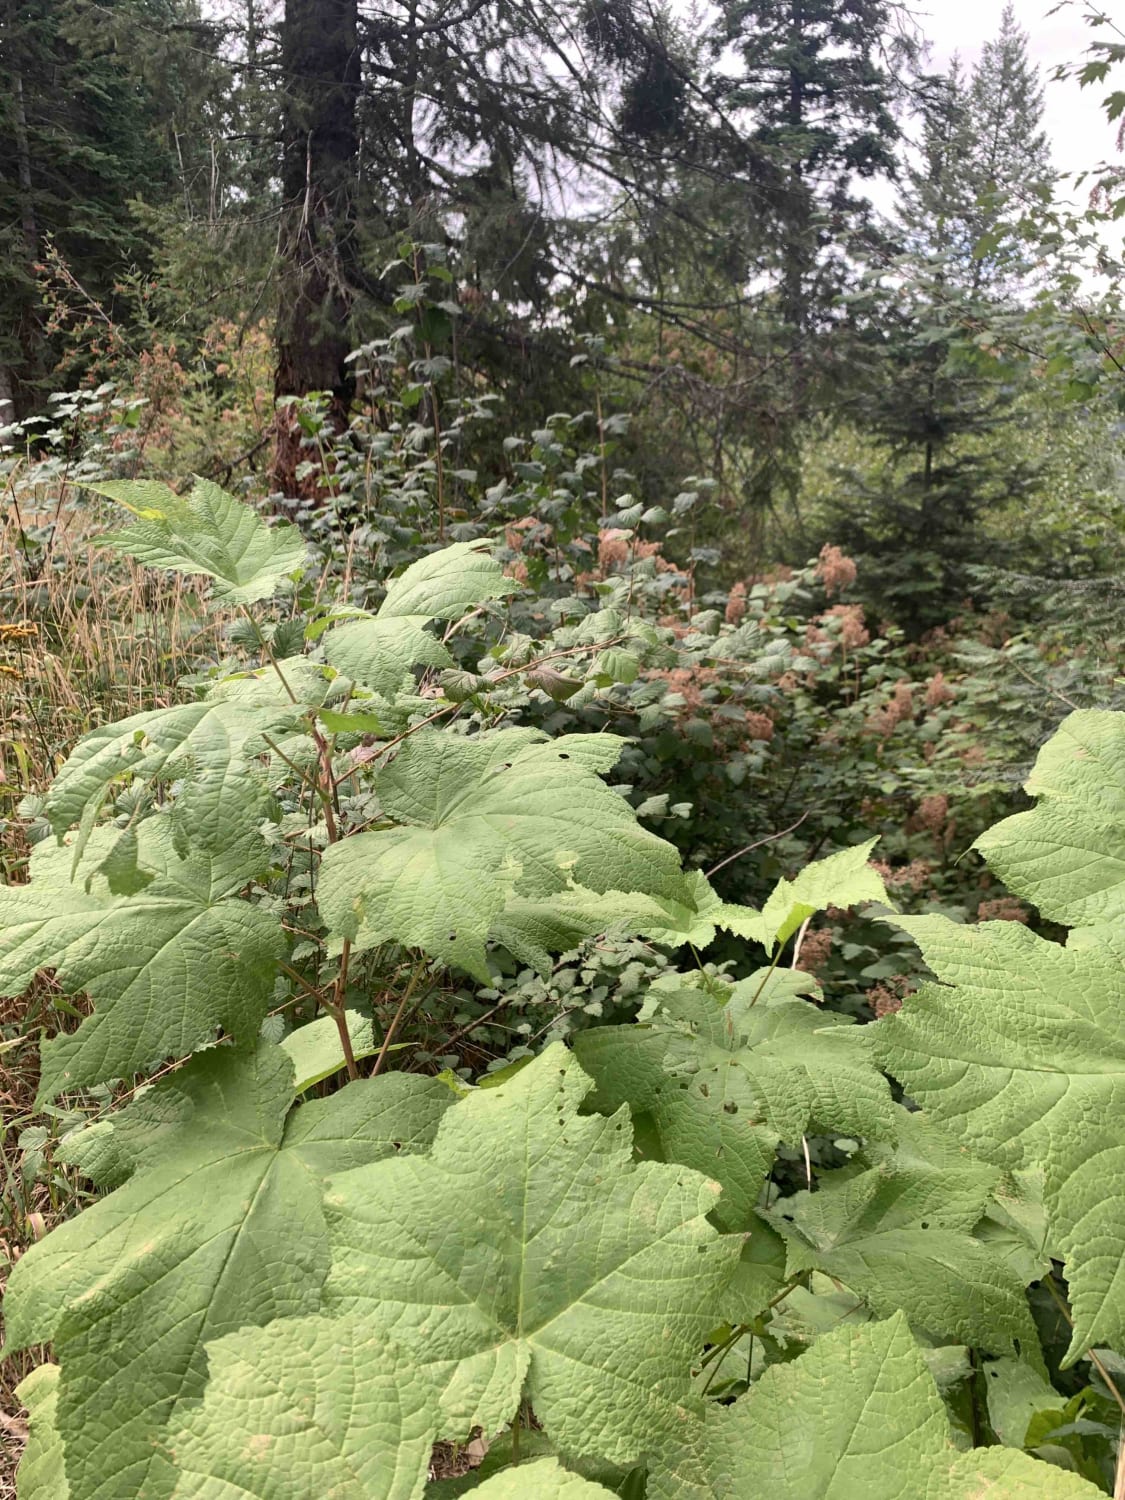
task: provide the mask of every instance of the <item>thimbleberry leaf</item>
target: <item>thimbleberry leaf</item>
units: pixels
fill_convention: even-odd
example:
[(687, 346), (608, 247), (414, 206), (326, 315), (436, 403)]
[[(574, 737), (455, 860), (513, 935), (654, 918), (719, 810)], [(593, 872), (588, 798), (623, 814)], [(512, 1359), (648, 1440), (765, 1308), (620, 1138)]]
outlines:
[(211, 578), (214, 599), (225, 604), (247, 604), (271, 597), (286, 578), (304, 569), (307, 548), (296, 526), (284, 522), (269, 525), (252, 506), (228, 494), (212, 482), (198, 477), (189, 495), (183, 499), (166, 487), (146, 481), (109, 481), (85, 487), (124, 506), (138, 516), (134, 524), (100, 539), (100, 545), (133, 557), (145, 565)]
[[(715, 997), (702, 988), (658, 984), (649, 993), (656, 1012), (645, 1022), (629, 1026), (592, 1028), (575, 1036), (575, 1050), (597, 1085), (596, 1104), (607, 1110), (627, 1104), (635, 1114), (649, 1117), (666, 1158), (707, 1172), (723, 1184), (724, 1193), (716, 1212), (724, 1228), (747, 1229), (754, 1223), (752, 1212), (779, 1143), (796, 1143), (816, 1125), (873, 1137), (893, 1137), (899, 1114), (886, 1083), (870, 1055), (863, 1028), (854, 1027), (848, 1018), (823, 1012), (807, 1000), (770, 984), (773, 975), (766, 971)], [(806, 987), (816, 987), (806, 975), (800, 977)]]
[(328, 662), (346, 677), (385, 696), (393, 698), (413, 665), (454, 668), (454, 658), (428, 627), (433, 620), (454, 621), (478, 604), (511, 593), (515, 587), (491, 554), (488, 541), (459, 542), (421, 558), (389, 583), (383, 603), (374, 615), (356, 617), (355, 613), (326, 633), (324, 647)]
[(888, 1316), (901, 1308), (917, 1332), (953, 1336), (960, 1342), (998, 1354), (1022, 1353), (1026, 1359), (1038, 1359), (1038, 1341), (1019, 1277), (1003, 1259), (971, 1234), (985, 1210), (993, 1183), (985, 1172), (938, 1167), (892, 1155), (877, 1167), (854, 1176), (850, 1171), (822, 1175), (815, 1192), (804, 1191), (780, 1200), (765, 1216), (787, 1242), (787, 1274), (818, 1269), (858, 1294), (878, 1316)]
[(1090, 1500), (1100, 1492), (1092, 1484), (1020, 1453), (994, 1448), (959, 1454), (954, 1446), (944, 1404), (902, 1312), (889, 1319), (856, 1327), (846, 1323), (822, 1337), (797, 1360), (768, 1368), (749, 1393), (730, 1406), (710, 1408), (704, 1421), (686, 1424), (683, 1438), (649, 1467), (648, 1500), (728, 1500), (732, 1496), (768, 1496), (784, 1500), (979, 1500), (986, 1495), (1006, 1500)]
[(200, 1053), (183, 1069), (166, 1077), (133, 1106), (155, 1130), (124, 1132), (133, 1173), (123, 1185), (31, 1247), (13, 1270), (4, 1304), (10, 1349), (52, 1340), (61, 1368), (57, 1415), (72, 1493), (93, 1500), (167, 1496), (175, 1483), (165, 1430), (184, 1405), (202, 1394), (207, 1374), (206, 1343), (227, 1332), (316, 1311), (331, 1258), (321, 1205), (324, 1178), (337, 1170), (426, 1147), (452, 1095), (439, 1081), (404, 1074), (353, 1083), (331, 1097), (292, 1108), (293, 1066), (281, 1048), (264, 1044), (248, 1056), (223, 1047)]
[(1125, 920), (1125, 713), (1082, 709), (1069, 715), (1040, 751), (1025, 790), (1039, 800), (1036, 807), (1001, 821), (980, 837), (975, 845), (1011, 890), (1035, 904), (1045, 917), (1073, 927)]
[[(0, 887), (0, 994), (21, 995), (41, 969), (51, 968), (64, 993), (88, 995), (94, 1010), (75, 1031), (61, 1032), (43, 1043), (40, 1099), (138, 1072), (168, 1057), (182, 1055), (212, 1041), (220, 1028), (245, 1042), (252, 1042), (269, 1002), (277, 963), (284, 951), (284, 934), (269, 913), (235, 895), (256, 867), (195, 851), (180, 858), (170, 817), (152, 817), (141, 824), (137, 833), (138, 867), (153, 874), (136, 893), (113, 895), (104, 876), (79, 884), (67, 880), (70, 850), (47, 845), (33, 861), (31, 883)], [(96, 853), (113, 833), (103, 828), (92, 847)]]
[(629, 1117), (578, 1114), (590, 1083), (562, 1044), (555, 1044), (498, 1088), (474, 1091), (448, 1111), (428, 1156), (384, 1161), (334, 1178), (326, 1201), (333, 1257), (325, 1305), (334, 1314), (384, 1329), (440, 1387), (447, 1435), (466, 1437), (476, 1424), (490, 1435), (514, 1417), (523, 1394), (529, 1398), (538, 1421), (564, 1454), (599, 1456), (615, 1463), (634, 1463), (658, 1437), (682, 1426), (690, 1400), (690, 1361), (709, 1327), (716, 1298), (728, 1281), (742, 1245), (737, 1237), (720, 1238), (705, 1218), (720, 1190), (702, 1175), (671, 1164), (632, 1163)]
[(965, 927), (937, 915), (895, 919), (914, 938), (939, 982), (926, 986), (873, 1028), (878, 1057), (905, 1089), (976, 1156), (1004, 1167), (1043, 1169), (1051, 1250), (1065, 1260), (1074, 1324), (1069, 1363), (1094, 1344), (1125, 1345), (1125, 1144), (1119, 1124), (1125, 1110), (1125, 969), (1120, 936), (1102, 927), (1074, 933), (1067, 947), (1043, 939), (1017, 922), (990, 922)]
[(484, 943), (510, 896), (542, 896), (565, 891), (570, 880), (599, 891), (625, 889), (677, 900), (685, 889), (677, 850), (639, 825), (630, 806), (599, 778), (615, 762), (623, 742), (610, 736), (574, 735), (548, 741), (533, 730), (510, 729), (467, 737), (426, 729), (409, 738), (376, 783), (383, 813), (400, 826), (366, 833), (338, 842), (324, 854), (318, 890), (319, 910), (333, 933), (364, 949), (394, 939), (488, 981)]
[(380, 1332), (314, 1317), (285, 1319), (261, 1328), (236, 1332), (207, 1345), (207, 1359), (211, 1373), (201, 1405), (186, 1405), (167, 1437), (168, 1449), (177, 1477), (172, 1500), (291, 1500), (297, 1496), (331, 1496), (335, 1500), (421, 1500), (437, 1427), (437, 1394), (422, 1372), (401, 1356)]

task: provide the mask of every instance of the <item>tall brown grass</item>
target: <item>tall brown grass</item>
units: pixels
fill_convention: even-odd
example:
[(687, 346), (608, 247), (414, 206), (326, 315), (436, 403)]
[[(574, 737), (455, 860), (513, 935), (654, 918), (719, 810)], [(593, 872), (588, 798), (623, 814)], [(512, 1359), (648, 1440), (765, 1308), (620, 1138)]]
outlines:
[[(94, 538), (112, 524), (109, 505), (70, 489), (38, 484), (32, 469), (18, 485), (11, 479), (0, 503), (0, 883), (23, 881), (30, 849), (20, 808), (26, 797), (43, 791), (79, 737), (98, 724), (181, 700), (186, 694), (178, 679), (220, 655), (224, 617), (201, 609), (198, 590), (190, 579), (147, 571), (96, 546)], [(61, 1121), (41, 1117), (34, 1109), (40, 1037), (75, 1023), (54, 1005), (54, 986), (45, 978), (25, 997), (0, 999), (0, 1282), (25, 1248), (82, 1205), (83, 1191), (77, 1172), (51, 1160)], [(15, 1496), (14, 1472), (25, 1431), (15, 1387), (43, 1354), (32, 1351), (8, 1361), (0, 1375), (0, 1500)]]

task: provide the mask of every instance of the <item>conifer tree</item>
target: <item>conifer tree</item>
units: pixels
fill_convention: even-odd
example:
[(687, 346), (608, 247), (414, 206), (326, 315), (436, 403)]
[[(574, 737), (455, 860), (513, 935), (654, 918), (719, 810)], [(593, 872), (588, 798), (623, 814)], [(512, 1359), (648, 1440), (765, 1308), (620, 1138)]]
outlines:
[(998, 40), (988, 45), (968, 80), (956, 61), (947, 76), (923, 80), (922, 129), (916, 160), (907, 172), (896, 227), (901, 252), (871, 303), (874, 324), (880, 328), (885, 360), (881, 379), (865, 409), (865, 426), (886, 442), (890, 459), (875, 483), (857, 484), (833, 518), (834, 534), (863, 560), (863, 578), (879, 608), (915, 635), (948, 619), (970, 594), (971, 565), (1004, 561), (985, 539), (988, 513), (1031, 492), (1038, 472), (996, 437), (1011, 420), (1027, 375), (1021, 358), (992, 345), (984, 333), (989, 319), (1017, 292), (1021, 240), (1009, 229), (1009, 213), (1024, 193), (1046, 190), (1049, 169), (1040, 122), (1042, 99), (1035, 74), (1026, 61), (1026, 40), (1007, 8)]
[(739, 65), (725, 81), (726, 104), (745, 119), (748, 138), (774, 160), (785, 179), (785, 194), (780, 207), (777, 250), (779, 289), (784, 323), (797, 334), (814, 325), (824, 314), (843, 271), (836, 253), (865, 216), (866, 204), (854, 194), (854, 180), (893, 174), (898, 127), (891, 111), (892, 82), (881, 59), (891, 25), (892, 7), (886, 0), (724, 0), (714, 40), (715, 48), (735, 52)]
[(852, 348), (843, 295), (866, 257), (872, 230), (869, 202), (856, 191), (857, 181), (893, 175), (898, 127), (891, 109), (896, 87), (883, 59), (890, 53), (894, 6), (887, 0), (724, 0), (711, 42), (718, 59), (715, 87), (745, 134), (750, 148), (771, 163), (778, 180), (755, 277), (760, 285), (753, 342), (769, 348), (759, 413), (751, 418), (748, 435), (757, 459), (744, 501), (751, 525), (760, 527), (782, 492), (795, 499), (800, 467), (801, 424), (810, 412), (830, 406), (834, 387)]
[(1017, 24), (1014, 6), (1009, 0), (1002, 15), (1000, 34), (985, 45), (968, 84), (966, 104), (971, 127), (968, 133), (969, 150), (963, 165), (965, 188), (971, 200), (966, 215), (967, 238), (971, 240), (973, 261), (970, 289), (976, 295), (998, 296), (1013, 290), (1022, 268), (1024, 242), (1012, 231), (1022, 212), (1048, 199), (1052, 180), (1048, 140), (1042, 125), (1044, 98), (1041, 81), (1028, 56), (1028, 35)]
[(175, 190), (174, 163), (159, 135), (160, 121), (153, 94), (135, 69), (135, 55), (116, 45), (125, 7), (112, 0), (95, 8), (41, 0), (0, 4), (0, 161), (0, 398), (11, 402), (19, 416), (41, 401), (53, 359), (36, 271), (49, 249), (58, 255), (86, 297), (105, 306), (112, 304), (115, 280), (146, 253), (130, 201), (143, 196), (158, 200)]

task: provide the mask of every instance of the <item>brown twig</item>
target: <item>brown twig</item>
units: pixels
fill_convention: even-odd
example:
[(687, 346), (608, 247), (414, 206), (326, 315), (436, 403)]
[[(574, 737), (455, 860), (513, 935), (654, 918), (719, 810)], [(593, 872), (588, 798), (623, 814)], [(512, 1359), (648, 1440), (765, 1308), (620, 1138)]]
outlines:
[(418, 965), (415, 969), (401, 998), (397, 1009), (387, 1030), (373, 1067), (371, 1077), (377, 1076), (382, 1068), (392, 1040), (405, 1012), (422, 971), (422, 966)]
[(709, 879), (726, 866), (750, 852), (768, 843), (776, 841), (795, 831), (809, 817), (811, 809), (804, 812), (791, 826), (785, 829), (765, 836), (748, 845), (723, 859), (705, 872), (707, 878)]

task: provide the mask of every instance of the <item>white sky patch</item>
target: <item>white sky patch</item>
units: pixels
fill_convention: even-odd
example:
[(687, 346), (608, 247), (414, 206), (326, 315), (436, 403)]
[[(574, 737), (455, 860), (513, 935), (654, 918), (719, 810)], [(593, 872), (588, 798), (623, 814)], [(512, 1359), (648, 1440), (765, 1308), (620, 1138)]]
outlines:
[[(1055, 168), (1064, 173), (1080, 172), (1117, 157), (1115, 128), (1108, 123), (1100, 106), (1103, 98), (1115, 84), (1111, 81), (1082, 89), (1076, 81), (1052, 81), (1051, 75), (1058, 64), (1070, 64), (1080, 59), (1093, 36), (1111, 37), (1108, 31), (1094, 32), (1082, 22), (1082, 7), (1070, 5), (1051, 16), (1049, 0), (1016, 0), (1015, 11), (1019, 24), (1028, 33), (1030, 58), (1038, 67), (1045, 82), (1044, 127), (1051, 141)], [(985, 42), (999, 34), (1004, 0), (929, 0), (916, 11), (922, 29), (931, 41), (933, 62), (943, 68), (957, 52), (968, 68), (976, 61)], [(1119, 7), (1109, 4), (1106, 9), (1121, 23), (1125, 23), (1125, 14), (1115, 15)]]

